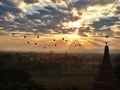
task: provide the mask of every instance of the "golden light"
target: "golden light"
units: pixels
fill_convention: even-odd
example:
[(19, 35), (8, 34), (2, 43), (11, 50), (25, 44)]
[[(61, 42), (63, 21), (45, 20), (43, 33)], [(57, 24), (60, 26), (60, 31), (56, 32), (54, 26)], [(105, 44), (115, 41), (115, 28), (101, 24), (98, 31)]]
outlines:
[(73, 33), (69, 34), (56, 35), (54, 35), (54, 39), (55, 38), (59, 40), (61, 40), (61, 38), (64, 38), (69, 41), (72, 42), (75, 40), (79, 40), (81, 36), (77, 34), (80, 32), (78, 31), (80, 30), (76, 29), (75, 30)]
[(79, 14), (77, 9), (75, 8), (73, 8), (71, 12), (74, 16), (78, 16), (79, 18)]
[(77, 34), (66, 34), (65, 36), (69, 38), (71, 40), (75, 39), (79, 39), (81, 37)]
[(18, 8), (19, 8), (24, 12), (28, 11), (25, 9), (26, 5), (26, 3), (22, 1), (22, 2), (19, 3)]
[(73, 34), (65, 34), (66, 37), (71, 41), (73, 41), (77, 39), (78, 41), (80, 38), (80, 36), (78, 34), (79, 30), (77, 28)]
[(77, 28), (81, 27), (81, 24), (79, 20), (78, 21), (72, 22), (73, 21), (63, 23), (63, 26), (70, 28)]
[(77, 28), (74, 34), (73, 33), (71, 37), (75, 39), (80, 38), (80, 36), (78, 34), (79, 30)]
[(63, 26), (66, 28), (80, 28), (83, 24), (87, 24), (91, 23), (95, 21), (99, 21), (101, 18), (114, 16), (114, 11), (116, 11), (115, 5), (113, 4), (109, 4), (104, 7), (99, 5), (90, 6), (85, 10), (80, 11), (82, 12), (82, 15), (79, 15), (77, 10), (73, 8), (73, 10), (71, 11), (73, 15), (73, 16), (77, 16), (78, 18), (78, 19), (74, 21), (64, 22), (63, 21)]

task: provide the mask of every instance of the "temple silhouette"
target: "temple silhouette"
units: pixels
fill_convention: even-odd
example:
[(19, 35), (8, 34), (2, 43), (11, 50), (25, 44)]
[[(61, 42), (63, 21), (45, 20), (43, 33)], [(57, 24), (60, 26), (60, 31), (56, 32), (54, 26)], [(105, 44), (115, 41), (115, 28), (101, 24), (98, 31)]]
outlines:
[(93, 85), (92, 90), (120, 90), (119, 85), (117, 79), (115, 75), (115, 73), (113, 69), (113, 67), (110, 60), (109, 47), (107, 44), (107, 42), (104, 50), (104, 54), (102, 63), (99, 70), (95, 81)]

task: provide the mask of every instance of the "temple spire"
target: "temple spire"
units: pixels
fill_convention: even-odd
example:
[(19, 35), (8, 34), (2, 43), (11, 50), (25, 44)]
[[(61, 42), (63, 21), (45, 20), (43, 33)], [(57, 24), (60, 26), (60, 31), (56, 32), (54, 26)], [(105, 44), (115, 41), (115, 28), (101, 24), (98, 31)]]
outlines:
[(110, 61), (109, 47), (106, 43), (106, 45), (104, 49), (104, 54), (102, 63), (98, 72), (97, 77), (94, 84), (92, 88), (92, 90), (120, 90), (119, 87), (119, 85), (116, 77), (114, 72), (113, 67)]

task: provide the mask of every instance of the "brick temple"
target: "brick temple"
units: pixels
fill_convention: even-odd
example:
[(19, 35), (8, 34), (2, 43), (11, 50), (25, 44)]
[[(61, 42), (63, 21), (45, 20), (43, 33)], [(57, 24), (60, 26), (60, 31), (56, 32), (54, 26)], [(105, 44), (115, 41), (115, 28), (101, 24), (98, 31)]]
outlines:
[(115, 75), (115, 73), (113, 69), (113, 67), (110, 60), (109, 50), (109, 46), (107, 45), (106, 45), (104, 50), (104, 54), (102, 63), (98, 72), (97, 77), (92, 88), (92, 90), (120, 90), (119, 85), (117, 79)]

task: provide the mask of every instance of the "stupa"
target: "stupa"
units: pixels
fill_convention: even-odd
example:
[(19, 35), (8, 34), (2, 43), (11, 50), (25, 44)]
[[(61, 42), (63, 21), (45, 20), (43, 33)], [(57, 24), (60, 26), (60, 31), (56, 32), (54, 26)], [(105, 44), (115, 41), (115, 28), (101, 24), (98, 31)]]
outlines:
[(115, 73), (112, 65), (110, 60), (109, 47), (107, 44), (107, 43), (106, 41), (106, 45), (104, 49), (104, 54), (102, 63), (98, 72), (97, 77), (92, 88), (92, 90), (120, 90), (119, 86)]

